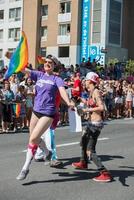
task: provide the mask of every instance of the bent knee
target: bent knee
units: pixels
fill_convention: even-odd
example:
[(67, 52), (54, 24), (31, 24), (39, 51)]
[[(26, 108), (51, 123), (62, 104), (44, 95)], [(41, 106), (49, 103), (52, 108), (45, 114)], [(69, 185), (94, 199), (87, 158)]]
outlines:
[(40, 143), (40, 139), (41, 138), (37, 137), (31, 135), (29, 139), (29, 143), (34, 144), (39, 144)]

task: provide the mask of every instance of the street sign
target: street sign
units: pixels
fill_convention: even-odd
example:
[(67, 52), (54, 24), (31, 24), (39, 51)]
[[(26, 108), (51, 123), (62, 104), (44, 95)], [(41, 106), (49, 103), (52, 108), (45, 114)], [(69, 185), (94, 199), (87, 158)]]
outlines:
[(94, 58), (97, 62), (101, 62), (99, 63), (103, 65), (105, 60), (105, 54), (107, 50), (108, 49), (105, 49), (99, 45), (91, 45), (89, 48), (89, 56), (91, 60), (91, 62), (92, 62)]

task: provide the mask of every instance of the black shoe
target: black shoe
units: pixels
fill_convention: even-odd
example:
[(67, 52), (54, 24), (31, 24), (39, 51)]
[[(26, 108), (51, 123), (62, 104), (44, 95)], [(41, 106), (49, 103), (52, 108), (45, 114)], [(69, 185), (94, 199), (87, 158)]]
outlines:
[(62, 162), (58, 160), (51, 160), (50, 165), (50, 167), (59, 168), (57, 167), (62, 167), (63, 166), (63, 162)]
[(45, 162), (45, 159), (44, 158), (40, 158), (38, 159), (34, 159), (35, 162)]

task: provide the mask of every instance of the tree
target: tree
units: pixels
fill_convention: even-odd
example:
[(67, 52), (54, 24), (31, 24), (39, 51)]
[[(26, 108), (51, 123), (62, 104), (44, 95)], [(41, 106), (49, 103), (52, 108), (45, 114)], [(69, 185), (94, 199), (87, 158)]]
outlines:
[(128, 74), (129, 75), (130, 75), (134, 74), (134, 60), (130, 60), (132, 59), (128, 60), (126, 66), (126, 70)]
[(116, 58), (109, 58), (108, 61), (108, 65), (113, 64), (111, 65), (116, 65), (114, 64), (119, 62), (120, 61)]

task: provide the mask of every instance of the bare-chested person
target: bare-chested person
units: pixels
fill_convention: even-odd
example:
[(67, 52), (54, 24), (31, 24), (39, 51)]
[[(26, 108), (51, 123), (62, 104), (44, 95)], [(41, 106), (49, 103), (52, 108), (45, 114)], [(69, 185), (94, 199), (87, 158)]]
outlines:
[(99, 174), (98, 176), (93, 178), (94, 181), (103, 182), (108, 182), (112, 180), (112, 177), (110, 173), (105, 167), (102, 163), (100, 159), (97, 155), (96, 152), (96, 148), (97, 140), (103, 127), (103, 119), (102, 114), (105, 108), (104, 105), (103, 101), (101, 97), (100, 92), (97, 87), (98, 81), (99, 78), (97, 74), (93, 72), (89, 72), (86, 76), (86, 87), (89, 93), (90, 99), (89, 97), (88, 101), (84, 101), (81, 99), (83, 103), (87, 105), (87, 108), (83, 109), (83, 112), (88, 112), (90, 113), (88, 122), (85, 129), (84, 130), (81, 139), (81, 148), (82, 152), (81, 154), (81, 158), (79, 162), (72, 163), (72, 166), (77, 169), (87, 169), (88, 165), (88, 160), (92, 160), (97, 167)]

